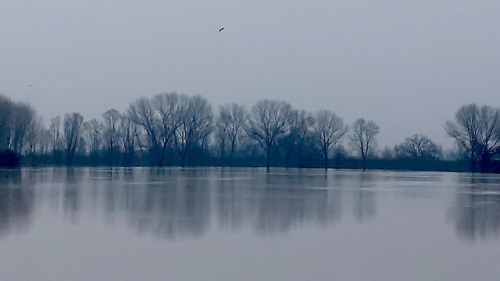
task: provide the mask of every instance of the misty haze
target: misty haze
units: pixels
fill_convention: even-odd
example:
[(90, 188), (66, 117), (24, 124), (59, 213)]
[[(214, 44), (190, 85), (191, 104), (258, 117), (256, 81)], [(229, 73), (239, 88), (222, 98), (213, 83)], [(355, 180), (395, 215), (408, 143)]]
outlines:
[(500, 37), (496, 36), (500, 20), (500, 2), (487, 0), (470, 1), (443, 0), (435, 1), (337, 1), (147, 0), (143, 1), (95, 0), (77, 1), (3, 0), (0, 11), (0, 280), (418, 280), (498, 280), (500, 208)]

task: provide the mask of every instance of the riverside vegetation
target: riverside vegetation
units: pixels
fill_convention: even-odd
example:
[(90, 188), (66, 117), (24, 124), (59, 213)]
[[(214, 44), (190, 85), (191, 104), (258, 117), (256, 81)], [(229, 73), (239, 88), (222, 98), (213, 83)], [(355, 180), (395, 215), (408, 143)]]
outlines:
[(350, 125), (344, 124), (343, 119), (330, 110), (321, 110), (313, 113), (293, 108), (288, 102), (275, 100), (260, 100), (249, 108), (240, 104), (232, 103), (219, 107), (215, 112), (205, 97), (171, 93), (162, 93), (150, 98), (142, 97), (131, 103), (125, 113), (109, 108), (100, 118), (85, 119), (78, 111), (52, 118), (47, 128), (30, 104), (15, 101), (0, 95), (0, 166), (39, 165), (124, 166), (264, 166), (268, 171), (271, 167), (381, 169), (493, 172), (499, 172), (500, 138), (500, 109), (485, 105), (467, 104), (457, 110), (453, 121), (448, 121), (444, 126), (446, 133), (457, 141), (457, 149), (445, 150), (424, 134), (418, 133), (409, 136), (393, 147), (378, 148), (376, 138), (381, 128), (373, 121), (360, 118)]

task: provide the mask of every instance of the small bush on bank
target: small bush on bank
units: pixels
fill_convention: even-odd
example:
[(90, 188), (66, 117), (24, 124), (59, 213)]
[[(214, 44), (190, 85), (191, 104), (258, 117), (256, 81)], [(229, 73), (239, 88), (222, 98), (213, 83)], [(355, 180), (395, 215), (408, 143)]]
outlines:
[(11, 150), (2, 150), (4, 151), (0, 151), (0, 167), (19, 167), (20, 165), (20, 155), (15, 152)]

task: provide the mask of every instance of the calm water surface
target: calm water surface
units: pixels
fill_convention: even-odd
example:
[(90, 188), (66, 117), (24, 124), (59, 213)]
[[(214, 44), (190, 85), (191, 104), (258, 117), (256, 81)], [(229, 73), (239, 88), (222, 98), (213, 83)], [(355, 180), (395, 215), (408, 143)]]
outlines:
[(218, 280), (448, 280), (500, 280), (500, 175), (479, 175), (435, 172), (339, 171), (273, 169), (269, 175), (262, 169), (222, 169), (94, 168), (25, 168), (17, 171), (0, 170), (0, 280), (73, 280)]

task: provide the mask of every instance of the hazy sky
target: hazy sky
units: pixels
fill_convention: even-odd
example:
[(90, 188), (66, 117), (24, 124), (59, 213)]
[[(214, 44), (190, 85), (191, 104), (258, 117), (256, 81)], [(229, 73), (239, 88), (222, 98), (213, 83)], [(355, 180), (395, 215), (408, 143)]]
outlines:
[[(349, 124), (361, 117), (374, 120), (382, 128), (378, 138), (379, 146), (394, 145), (414, 133), (426, 134), (437, 142), (449, 147), (452, 141), (444, 135), (443, 124), (452, 117), (459, 106), (473, 102), (500, 107), (500, 1), (441, 0), (364, 0), (326, 1), (260, 0), (247, 1), (233, 0), (155, 0), (132, 1), (122, 0), (2, 0), (0, 12), (0, 93), (17, 100), (30, 102), (46, 121), (57, 115), (75, 111), (82, 113), (86, 119), (100, 118), (102, 113), (113, 107), (124, 112), (130, 103), (142, 96), (149, 97), (164, 91), (203, 95), (215, 107), (228, 101), (250, 105), (263, 98), (285, 100), (297, 108), (312, 111), (327, 109), (334, 111)], [(223, 26), (225, 30), (219, 33), (218, 29)]]

